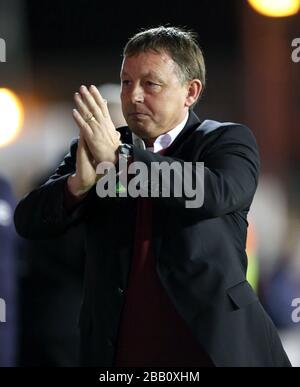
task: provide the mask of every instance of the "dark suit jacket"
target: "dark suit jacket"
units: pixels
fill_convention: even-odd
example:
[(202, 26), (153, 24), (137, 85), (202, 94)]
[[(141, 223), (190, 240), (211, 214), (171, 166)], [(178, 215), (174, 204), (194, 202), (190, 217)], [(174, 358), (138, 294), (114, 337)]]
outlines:
[[(143, 161), (148, 169), (153, 161), (204, 162), (204, 204), (199, 208), (186, 208), (186, 197), (172, 197), (172, 189), (170, 198), (160, 197), (153, 199), (153, 246), (159, 278), (178, 311), (186, 321), (195, 337), (207, 352), (216, 366), (289, 366), (289, 361), (283, 349), (275, 328), (245, 278), (247, 263), (245, 248), (247, 225), (246, 217), (257, 186), (259, 170), (259, 159), (256, 142), (250, 130), (242, 125), (228, 123), (224, 124), (213, 121), (206, 121), (201, 125), (195, 114), (191, 112), (185, 127), (163, 156), (133, 147), (134, 161)], [(85, 223), (86, 261), (84, 295), (80, 321), (82, 336), (82, 357), (84, 365), (113, 366), (120, 318), (132, 255), (134, 234), (136, 199), (119, 197), (99, 199), (94, 188), (81, 205), (69, 214), (64, 207), (64, 186), (69, 174), (74, 173), (77, 141), (72, 144), (70, 153), (47, 183), (32, 192), (19, 203), (15, 213), (15, 222), (18, 232), (26, 238), (39, 238), (62, 233), (74, 222), (81, 221)], [(128, 128), (121, 128), (123, 142), (131, 143), (131, 135)]]

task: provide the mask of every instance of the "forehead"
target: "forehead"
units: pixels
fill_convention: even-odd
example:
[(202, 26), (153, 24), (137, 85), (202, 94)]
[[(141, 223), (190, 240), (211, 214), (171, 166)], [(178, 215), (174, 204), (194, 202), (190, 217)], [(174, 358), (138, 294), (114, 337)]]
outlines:
[(175, 71), (176, 65), (175, 63), (168, 53), (165, 52), (157, 53), (153, 51), (147, 51), (131, 56), (126, 56), (124, 57), (121, 69), (121, 75), (124, 74), (132, 75), (135, 74), (144, 75), (151, 74), (164, 75), (173, 74)]

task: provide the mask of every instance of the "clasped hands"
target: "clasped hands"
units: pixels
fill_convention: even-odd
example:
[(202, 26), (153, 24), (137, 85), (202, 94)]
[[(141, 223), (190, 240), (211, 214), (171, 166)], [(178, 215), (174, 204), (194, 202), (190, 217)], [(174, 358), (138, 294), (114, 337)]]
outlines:
[(77, 149), (76, 160), (76, 173), (68, 177), (68, 187), (72, 194), (76, 196), (80, 196), (86, 194), (94, 185), (101, 176), (96, 176), (96, 168), (99, 163), (104, 162), (117, 163), (117, 152), (118, 148), (121, 143), (120, 138), (120, 134), (115, 128), (109, 113), (106, 100), (104, 100), (95, 85), (88, 88), (84, 86), (80, 86), (79, 92), (75, 93), (74, 98), (76, 109), (73, 109), (73, 117), (77, 124), (80, 130), (79, 140)]
[(96, 87), (92, 85), (89, 89), (84, 86), (80, 87), (79, 92), (75, 93), (74, 99), (77, 109), (73, 109), (73, 116), (80, 130), (80, 136), (84, 138), (85, 142), (88, 147), (90, 152), (96, 163), (106, 161), (116, 163), (116, 152), (120, 144), (120, 133), (115, 128), (110, 116), (106, 101), (101, 95)]

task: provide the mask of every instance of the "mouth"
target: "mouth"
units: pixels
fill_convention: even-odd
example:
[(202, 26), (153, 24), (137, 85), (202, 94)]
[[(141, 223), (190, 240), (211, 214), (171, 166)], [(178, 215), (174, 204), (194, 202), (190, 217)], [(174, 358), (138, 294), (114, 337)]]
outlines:
[(148, 114), (141, 112), (134, 112), (132, 113), (127, 114), (130, 116), (144, 116), (148, 115)]
[(129, 118), (134, 119), (143, 119), (149, 116), (147, 115), (149, 114), (138, 112), (132, 112), (134, 113), (129, 113), (128, 116)]

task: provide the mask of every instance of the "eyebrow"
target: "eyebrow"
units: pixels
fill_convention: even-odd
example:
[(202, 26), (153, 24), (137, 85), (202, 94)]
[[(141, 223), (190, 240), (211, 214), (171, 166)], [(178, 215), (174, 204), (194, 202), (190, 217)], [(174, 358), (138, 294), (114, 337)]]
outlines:
[[(142, 74), (143, 79), (144, 77), (148, 77), (148, 76), (156, 78), (158, 81), (163, 83), (164, 81), (160, 75), (155, 72), (154, 72), (150, 70), (150, 71), (144, 74)], [(130, 76), (130, 74), (125, 71), (124, 71), (120, 73), (121, 77), (124, 76)]]

